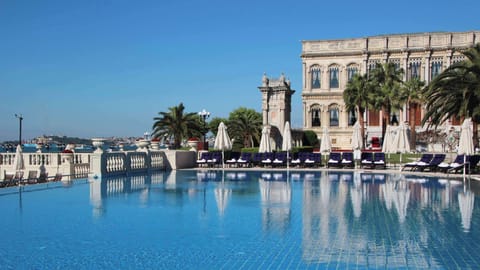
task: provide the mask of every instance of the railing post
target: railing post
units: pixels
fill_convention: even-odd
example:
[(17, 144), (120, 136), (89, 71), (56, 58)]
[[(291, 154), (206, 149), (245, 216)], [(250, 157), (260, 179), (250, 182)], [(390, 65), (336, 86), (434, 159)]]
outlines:
[(91, 156), (89, 178), (100, 178), (103, 176), (102, 175), (106, 174), (106, 159), (104, 153), (94, 152)]

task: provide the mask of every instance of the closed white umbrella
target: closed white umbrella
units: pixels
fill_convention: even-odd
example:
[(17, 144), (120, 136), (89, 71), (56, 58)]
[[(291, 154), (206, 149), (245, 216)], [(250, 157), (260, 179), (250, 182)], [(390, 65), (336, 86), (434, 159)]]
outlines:
[(222, 151), (222, 166), (224, 166), (224, 151), (226, 150), (230, 150), (232, 147), (232, 143), (227, 132), (227, 128), (223, 122), (221, 122), (218, 127), (217, 134), (215, 139), (214, 148)]
[(323, 153), (332, 151), (331, 150), (331, 142), (329, 134), (328, 128), (325, 127), (323, 130), (322, 138), (321, 140), (320, 151)]
[(270, 130), (269, 126), (264, 126), (262, 130), (262, 134), (260, 142), (259, 151), (259, 153), (271, 152), (270, 134)]
[(287, 121), (285, 124), (283, 135), (282, 146), (282, 151), (286, 151), (287, 153), (287, 170), (289, 167), (289, 151), (291, 150), (292, 146), (291, 135), (291, 131), (289, 122)]
[(403, 121), (398, 127), (394, 138), (393, 141), (394, 152), (399, 152), (400, 154), (400, 164), (402, 161), (402, 153), (405, 153), (410, 151), (410, 146), (407, 133), (407, 127)]
[(395, 152), (395, 149), (391, 146), (393, 146), (394, 132), (392, 126), (388, 125), (386, 127), (385, 135), (384, 133), (382, 148), (382, 152), (390, 154)]
[(353, 127), (352, 139), (351, 144), (354, 154), (354, 158), (355, 160), (359, 160), (361, 157), (361, 151), (363, 143), (363, 139), (361, 133), (361, 126), (359, 122), (357, 121), (356, 121)]
[(20, 171), (24, 169), (24, 165), (23, 152), (20, 144), (18, 145), (17, 145), (14, 162), (14, 168), (16, 171)]
[[(467, 155), (471, 155), (474, 153), (473, 138), (473, 131), (471, 118), (466, 118), (463, 123), (461, 127), (460, 140), (459, 138), (458, 153), (460, 155), (464, 155), (464, 164), (465, 164)], [(465, 165), (464, 166), (464, 177), (465, 175)]]
[(361, 127), (359, 122), (358, 121), (354, 124), (353, 128), (352, 139), (351, 145), (353, 150), (359, 150), (362, 148), (363, 140), (362, 136), (361, 135)]

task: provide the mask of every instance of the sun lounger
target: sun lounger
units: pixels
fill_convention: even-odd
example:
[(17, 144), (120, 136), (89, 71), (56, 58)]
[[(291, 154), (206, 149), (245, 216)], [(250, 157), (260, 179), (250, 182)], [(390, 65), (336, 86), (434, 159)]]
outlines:
[(254, 153), (253, 156), (252, 161), (253, 165), (257, 166), (260, 165), (263, 159), (263, 157), (264, 153)]
[(240, 157), (240, 153), (238, 152), (232, 152), (229, 159), (225, 160), (225, 164), (229, 167), (233, 167), (238, 165), (237, 162), (237, 161)]
[(48, 178), (48, 172), (43, 172), (43, 173), (41, 172), (37, 180), (37, 183), (43, 183), (47, 182)]
[(216, 167), (222, 164), (222, 158), (223, 160), (222, 153), (220, 152), (212, 152), (212, 154), (211, 158), (207, 160), (207, 163), (209, 167)]
[(291, 164), (294, 166), (305, 166), (305, 161), (309, 156), (310, 153), (306, 152), (299, 152), (295, 158), (293, 160), (292, 158)]
[(287, 160), (287, 156), (286, 152), (278, 152), (275, 154), (275, 158), (272, 162), (273, 165), (277, 167), (287, 166), (286, 165)]
[(371, 152), (362, 152), (361, 155), (361, 167), (364, 168), (372, 168), (374, 167), (374, 163), (373, 153)]
[(374, 154), (374, 158), (373, 163), (375, 169), (382, 168), (380, 169), (384, 169), (386, 168), (386, 164), (385, 153), (381, 152), (377, 152)]
[(329, 159), (327, 163), (327, 167), (340, 167), (341, 165), (341, 153), (339, 152), (331, 152), (329, 156)]
[(436, 171), (440, 163), (441, 164), (445, 159), (446, 155), (444, 154), (435, 154), (431, 161), (427, 164), (424, 165), (420, 164), (416, 167), (419, 171), (423, 171), (427, 170), (430, 171)]
[(342, 154), (341, 165), (343, 167), (348, 167), (353, 168), (355, 164), (354, 163), (353, 152), (345, 152)]
[(39, 173), (35, 170), (31, 170), (30, 172), (29, 170), (28, 177), (21, 182), (23, 183), (29, 184), (33, 184), (37, 183), (37, 173)]
[(246, 167), (250, 167), (251, 163), (251, 153), (245, 152), (243, 152), (239, 158), (237, 160), (237, 166)]
[(205, 167), (207, 166), (207, 162), (210, 158), (211, 160), (211, 153), (209, 152), (202, 152), (200, 158), (196, 161), (197, 165), (197, 166), (201, 167)]
[(464, 165), (467, 173), (468, 173), (476, 167), (479, 161), (480, 157), (480, 156), (476, 155), (467, 155), (464, 159), (464, 155), (457, 155), (457, 156), (454, 161), (450, 163), (446, 163), (442, 162), (442, 163), (438, 165), (438, 169), (444, 172), (455, 173), (463, 171)]
[(423, 153), (419, 160), (411, 162), (406, 163), (402, 169), (402, 171), (408, 168), (412, 171), (416, 169), (418, 165), (424, 166), (425, 165), (426, 165), (432, 161), (434, 155), (429, 153)]
[(267, 152), (266, 154), (265, 152), (261, 161), (261, 164), (265, 166), (269, 166), (273, 164), (273, 160), (275, 159), (275, 154), (272, 152)]

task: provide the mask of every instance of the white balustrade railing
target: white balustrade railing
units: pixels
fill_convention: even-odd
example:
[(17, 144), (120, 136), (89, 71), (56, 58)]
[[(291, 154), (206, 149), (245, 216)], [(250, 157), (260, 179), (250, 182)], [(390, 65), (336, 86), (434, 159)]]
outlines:
[[(36, 170), (38, 176), (45, 171), (51, 177), (60, 172), (65, 180), (79, 178), (84, 178), (90, 175), (94, 176), (105, 175), (125, 175), (136, 172), (146, 172), (165, 169), (165, 152), (155, 150), (153, 151), (129, 151), (90, 153), (22, 153), (25, 176), (30, 171)], [(15, 153), (0, 153), (0, 180), (4, 179), (5, 174), (17, 171), (14, 167)]]

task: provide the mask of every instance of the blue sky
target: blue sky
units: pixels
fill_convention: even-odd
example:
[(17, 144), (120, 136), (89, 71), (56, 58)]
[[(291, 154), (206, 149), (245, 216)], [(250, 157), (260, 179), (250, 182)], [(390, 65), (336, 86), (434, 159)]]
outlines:
[(289, 77), (296, 92), (292, 100), (292, 126), (300, 129), (302, 121), (301, 88), (301, 40), (336, 39), (395, 33), (480, 30), (480, 18), (478, 14), (480, 1), (400, 1), (396, 2), (376, 1), (233, 1), (140, 1), (100, 0), (90, 1), (46, 0), (42, 1), (0, 0), (0, 141), (18, 139), (18, 120), (14, 115), (18, 113), (23, 115), (23, 139), (29, 139), (43, 134), (85, 137), (140, 136), (151, 129), (153, 119), (159, 112), (183, 102), (187, 112), (197, 112), (205, 108), (215, 117), (227, 117), (230, 112), (242, 106), (261, 111), (261, 95), (257, 88), (261, 83), (262, 74), (277, 77), (283, 72)]

